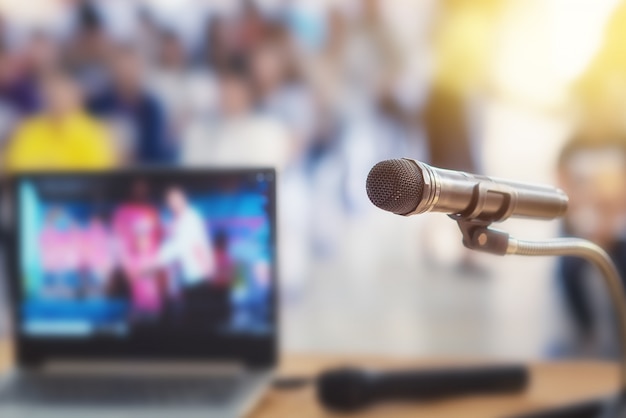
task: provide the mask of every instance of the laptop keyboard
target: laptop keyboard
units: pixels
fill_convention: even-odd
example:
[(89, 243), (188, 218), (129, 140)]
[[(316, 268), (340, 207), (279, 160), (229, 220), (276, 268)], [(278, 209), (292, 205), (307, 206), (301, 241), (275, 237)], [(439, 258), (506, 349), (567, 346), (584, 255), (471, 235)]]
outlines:
[(0, 391), (0, 404), (11, 402), (33, 405), (52, 405), (75, 406), (95, 405), (114, 406), (138, 406), (223, 405), (233, 400), (242, 383), (242, 379), (234, 377), (190, 378), (135, 378), (48, 376), (24, 377), (16, 379), (7, 387)]

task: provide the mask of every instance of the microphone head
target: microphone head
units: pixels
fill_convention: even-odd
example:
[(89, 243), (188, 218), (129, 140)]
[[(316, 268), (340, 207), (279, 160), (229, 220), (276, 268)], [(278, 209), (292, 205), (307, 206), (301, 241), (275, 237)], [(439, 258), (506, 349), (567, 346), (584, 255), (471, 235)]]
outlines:
[(368, 196), (371, 202), (376, 206), (384, 210), (392, 212), (396, 214), (405, 215), (415, 210), (422, 199), (424, 184), (423, 176), (420, 168), (414, 163), (409, 160), (403, 159), (394, 159), (380, 162), (375, 165), (368, 174), (366, 186)]
[(372, 400), (372, 395), (367, 375), (363, 372), (359, 370), (351, 368), (342, 368), (325, 372), (320, 375), (317, 380), (317, 397), (320, 403), (325, 407), (331, 410), (342, 411), (346, 412), (360, 409), (368, 405)]

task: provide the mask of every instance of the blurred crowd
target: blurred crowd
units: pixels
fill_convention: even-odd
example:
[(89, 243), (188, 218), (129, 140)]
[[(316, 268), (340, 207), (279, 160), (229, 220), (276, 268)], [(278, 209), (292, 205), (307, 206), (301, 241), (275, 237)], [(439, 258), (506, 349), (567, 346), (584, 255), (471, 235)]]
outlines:
[[(380, 159), (410, 156), (446, 167), (476, 171), (481, 148), (471, 122), (472, 86), (480, 85), (482, 69), (480, 60), (465, 60), (466, 51), (458, 46), (459, 37), (449, 40), (456, 14), (492, 15), (498, 1), (484, 0), (471, 7), (457, 2), (426, 2), (406, 16), (389, 16), (385, 1), (371, 0), (339, 2), (270, 2), (246, 0), (228, 2), (188, 1), (164, 9), (159, 2), (107, 0), (51, 1), (53, 13), (37, 24), (20, 24), (14, 19), (0, 20), (0, 154), (5, 172), (64, 169), (92, 169), (144, 165), (211, 166), (275, 166), (281, 171), (282, 229), (290, 232), (282, 241), (294, 254), (286, 258), (295, 270), (305, 271), (308, 254), (328, 254), (340, 229), (341, 217), (371, 208), (364, 192), (364, 180), (370, 167)], [(441, 60), (446, 68), (465, 62), (461, 78), (435, 68), (437, 43), (443, 44)], [(398, 21), (423, 23), (399, 27)], [(481, 33), (490, 31), (486, 22), (479, 27)]]
[[(146, 1), (72, 1), (58, 2), (55, 16), (46, 25), (20, 27), (5, 19), (0, 25), (0, 136), (5, 169), (12, 171), (70, 168), (98, 168), (134, 164), (240, 164), (273, 165), (285, 170), (300, 169), (311, 171), (331, 153), (345, 160), (346, 179), (376, 159), (408, 154), (459, 168), (474, 168), (458, 102), (447, 91), (427, 91), (422, 80), (406, 81), (417, 72), (427, 73), (426, 64), (418, 69), (383, 20), (379, 1), (346, 2), (349, 6), (298, 7), (298, 1), (271, 7), (250, 0), (233, 2), (228, 8), (212, 8), (209, 2), (195, 2), (194, 19), (163, 16)], [(430, 141), (423, 135), (426, 126), (439, 141)], [(444, 116), (455, 119), (450, 124), (439, 120)], [(195, 31), (185, 28), (195, 22)]]

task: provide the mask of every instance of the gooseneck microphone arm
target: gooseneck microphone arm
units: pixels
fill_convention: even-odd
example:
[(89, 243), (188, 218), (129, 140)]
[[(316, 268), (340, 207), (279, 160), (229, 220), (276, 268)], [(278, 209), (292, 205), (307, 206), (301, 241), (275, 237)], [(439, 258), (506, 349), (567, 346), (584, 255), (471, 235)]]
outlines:
[[(618, 319), (619, 331), (618, 335), (623, 354), (626, 354), (626, 303), (624, 297), (624, 287), (619, 274), (614, 264), (606, 252), (599, 246), (586, 240), (573, 238), (554, 239), (545, 241), (529, 241), (510, 238), (508, 254), (527, 256), (573, 256), (583, 258), (595, 266), (599, 270), (607, 288)], [(626, 380), (626, 362), (622, 362), (622, 380)], [(626, 387), (626, 382), (622, 382), (622, 386)]]
[(624, 286), (620, 276), (614, 264), (607, 253), (599, 246), (586, 240), (573, 238), (554, 239), (545, 241), (529, 241), (510, 238), (509, 243), (508, 254), (527, 256), (573, 256), (583, 258), (597, 267), (609, 291), (609, 294), (617, 316), (618, 335), (622, 352), (623, 359), (621, 363), (621, 380), (622, 392), (626, 394), (626, 304)]
[[(456, 220), (463, 234), (463, 243), (467, 248), (497, 255), (546, 256), (570, 256), (583, 258), (598, 268), (608, 290), (617, 318), (617, 322), (622, 359), (620, 365), (621, 375), (619, 397), (623, 399), (626, 393), (626, 293), (619, 273), (615, 265), (607, 253), (599, 246), (587, 240), (576, 238), (562, 238), (539, 241), (522, 240), (511, 237), (508, 233), (490, 228), (490, 222), (464, 219), (458, 216), (449, 216)], [(617, 415), (606, 415), (611, 417)]]
[(623, 359), (621, 366), (621, 382), (622, 392), (626, 394), (626, 299), (624, 286), (619, 273), (609, 255), (599, 246), (587, 240), (575, 238), (562, 238), (543, 241), (534, 241), (522, 240), (510, 237), (507, 233), (490, 228), (488, 223), (468, 221), (461, 219), (456, 219), (464, 236), (463, 242), (466, 247), (475, 250), (500, 255), (545, 256), (570, 256), (583, 258), (598, 268), (607, 287), (617, 316), (619, 329), (619, 337)]

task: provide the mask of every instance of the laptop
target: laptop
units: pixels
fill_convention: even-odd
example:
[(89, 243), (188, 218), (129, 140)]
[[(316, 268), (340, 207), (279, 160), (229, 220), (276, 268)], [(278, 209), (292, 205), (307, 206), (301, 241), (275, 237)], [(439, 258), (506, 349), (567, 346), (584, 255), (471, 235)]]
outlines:
[(274, 169), (213, 170), (143, 169), (100, 173), (34, 173), (18, 175), (12, 182), (14, 241), (9, 278), (16, 357), (16, 368), (0, 382), (0, 417), (239, 417), (248, 413), (269, 385), (277, 360), (276, 202)]

